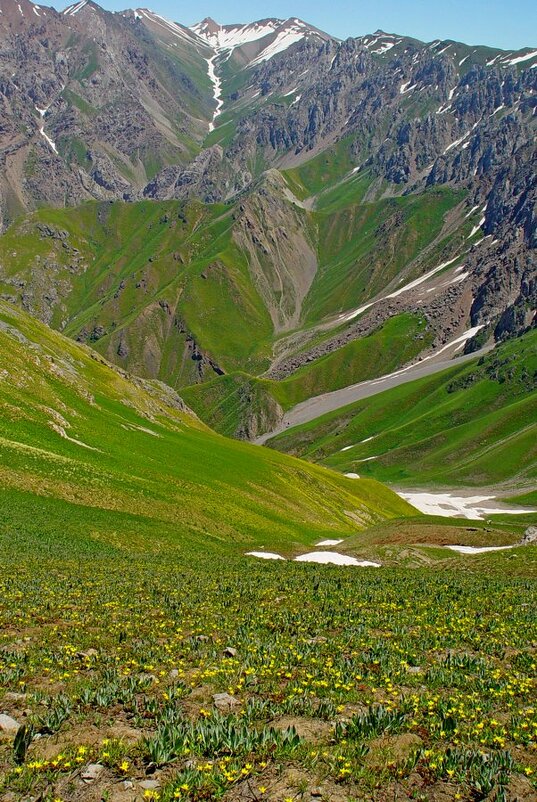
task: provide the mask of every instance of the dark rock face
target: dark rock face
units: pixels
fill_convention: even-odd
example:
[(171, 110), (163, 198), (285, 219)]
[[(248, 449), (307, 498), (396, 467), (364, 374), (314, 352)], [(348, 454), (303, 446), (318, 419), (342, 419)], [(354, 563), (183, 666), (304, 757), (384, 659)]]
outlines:
[(185, 199), (196, 197), (207, 203), (215, 202), (222, 199), (222, 192), (219, 186), (218, 182), (223, 152), (219, 144), (202, 151), (187, 167), (171, 166), (161, 171), (143, 190), (143, 196), (161, 200), (174, 199)]
[(471, 318), (474, 325), (490, 320), (497, 321), (493, 332), (497, 340), (520, 333), (530, 326), (536, 324), (535, 311), (537, 304), (537, 255), (535, 249), (537, 242), (537, 159), (534, 147), (528, 143), (519, 148), (512, 158), (499, 168), (487, 200), (483, 230), (488, 237), (493, 239), (493, 244), (475, 258), (475, 273), (479, 280), (479, 286), (471, 311)]

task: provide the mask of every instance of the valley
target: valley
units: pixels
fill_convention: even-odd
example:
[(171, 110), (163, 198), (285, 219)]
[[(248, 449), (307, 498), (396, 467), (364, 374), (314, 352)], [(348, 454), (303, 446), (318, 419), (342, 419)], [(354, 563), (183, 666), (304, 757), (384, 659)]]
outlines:
[(292, 15), (224, 25), (208, 17), (192, 25), (146, 8), (111, 11), (87, 0), (56, 10), (24, 0), (0, 0), (0, 802), (203, 802), (533, 802), (537, 794), (536, 593), (537, 561), (537, 52), (534, 42), (512, 51), (440, 38), (428, 41), (382, 30), (342, 39)]

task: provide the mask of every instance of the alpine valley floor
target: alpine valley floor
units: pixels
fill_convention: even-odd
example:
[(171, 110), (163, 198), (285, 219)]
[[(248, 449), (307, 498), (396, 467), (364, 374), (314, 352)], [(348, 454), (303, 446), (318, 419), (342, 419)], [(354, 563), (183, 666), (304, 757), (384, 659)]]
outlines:
[[(535, 685), (537, 548), (520, 542), (532, 516), (495, 516), (483, 523), (424, 516), (374, 479), (356, 480), (269, 449), (229, 440), (209, 431), (165, 385), (129, 377), (86, 347), (70, 341), (6, 303), (0, 307), (0, 347), (3, 351), (1, 424), (2, 476), (0, 531), (0, 792), (2, 800), (90, 801), (173, 800), (421, 800), (534, 799), (537, 769)], [(247, 551), (281, 553), (288, 559), (313, 552), (346, 554), (349, 567), (244, 556)]]

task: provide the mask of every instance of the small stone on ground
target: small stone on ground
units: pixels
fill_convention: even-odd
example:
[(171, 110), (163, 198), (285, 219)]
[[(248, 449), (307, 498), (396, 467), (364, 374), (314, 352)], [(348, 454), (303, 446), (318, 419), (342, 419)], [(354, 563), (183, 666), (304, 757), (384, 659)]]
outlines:
[(0, 714), (0, 733), (15, 734), (19, 728), (19, 723), (14, 719), (10, 716), (6, 714)]
[(213, 702), (216, 708), (221, 711), (227, 711), (241, 704), (240, 701), (233, 696), (227, 693), (218, 693), (213, 695)]
[(94, 781), (98, 779), (104, 770), (104, 765), (96, 763), (98, 764), (89, 764), (83, 769), (81, 774), (81, 778), (85, 783), (89, 783)]

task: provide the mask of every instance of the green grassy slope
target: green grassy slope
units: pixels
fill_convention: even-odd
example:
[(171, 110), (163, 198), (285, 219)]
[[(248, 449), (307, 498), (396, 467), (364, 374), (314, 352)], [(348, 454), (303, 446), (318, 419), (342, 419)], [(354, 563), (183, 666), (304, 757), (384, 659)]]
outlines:
[(86, 347), (75, 344), (3, 302), (0, 307), (0, 348), (3, 366), (0, 408), (0, 465), (3, 524), (34, 527), (46, 521), (64, 521), (67, 535), (73, 526), (98, 539), (114, 532), (134, 545), (143, 534), (201, 547), (244, 549), (257, 543), (290, 551), (299, 543), (309, 543), (326, 534), (348, 535), (357, 528), (347, 513), (352, 513), (365, 524), (389, 516), (403, 515), (413, 509), (377, 482), (354, 483), (331, 471), (216, 435), (180, 407), (177, 397), (163, 385), (131, 379), (117, 372)]
[[(139, 375), (160, 379), (177, 388), (213, 377), (212, 368), (193, 359), (188, 347), (192, 336), (196, 348), (227, 373), (241, 370), (257, 376), (268, 367), (276, 331), (273, 317), (314, 325), (327, 315), (351, 308), (379, 292), (437, 238), (448, 210), (461, 199), (452, 191), (433, 191), (420, 196), (361, 204), (356, 193), (350, 198), (347, 187), (333, 186), (332, 209), (312, 212), (298, 208), (285, 193), (292, 183), (287, 175), (287, 183), (274, 177), (265, 179), (241, 205), (229, 205), (179, 201), (124, 203), (90, 202), (76, 209), (42, 209), (12, 225), (0, 239), (0, 290), (6, 298), (23, 301), (28, 310), (68, 336), (86, 340), (110, 360)], [(449, 243), (441, 242), (413, 271), (410, 279), (435, 265)], [(270, 232), (274, 226), (292, 225), (292, 232), (282, 242)], [(335, 361), (345, 364), (351, 356), (352, 347)]]
[(283, 175), (295, 194), (302, 200), (319, 195), (341, 182), (352, 170), (356, 162), (356, 157), (352, 152), (356, 137), (348, 136), (342, 139), (319, 154), (296, 167), (284, 170)]
[(532, 331), (517, 340), (509, 341), (475, 362), (453, 367), (432, 377), (418, 380), (356, 403), (285, 433), (270, 442), (274, 447), (347, 472), (351, 471), (385, 481), (484, 485), (508, 480), (527, 484), (537, 478), (537, 332)]
[(183, 388), (181, 392), (184, 399), (200, 418), (216, 431), (229, 437), (246, 436), (249, 440), (256, 434), (270, 430), (280, 419), (282, 412), (274, 391), (276, 383), (258, 378), (242, 372), (237, 372), (215, 378), (210, 381)]
[(193, 335), (199, 347), (210, 352), (227, 371), (243, 366), (255, 372), (266, 364), (272, 327), (270, 318), (252, 282), (246, 260), (231, 240), (233, 222), (230, 210), (221, 204), (209, 207), (199, 203), (145, 201), (140, 203), (89, 203), (76, 209), (43, 209), (10, 229), (0, 240), (0, 259), (5, 277), (1, 288), (9, 295), (14, 295), (13, 280), (23, 280), (31, 311), (43, 318), (52, 306), (51, 325), (71, 337), (88, 336), (93, 346), (107, 357), (136, 373), (165, 380), (178, 387), (196, 379), (197, 364), (182, 358), (187, 331)]
[(278, 422), (278, 411), (286, 410), (311, 397), (385, 374), (410, 361), (431, 342), (425, 319), (418, 315), (402, 314), (389, 320), (370, 335), (350, 342), (340, 348), (301, 367), (290, 377), (280, 381), (258, 378), (240, 372), (218, 377), (208, 382), (190, 386), (182, 390), (184, 397), (197, 414), (213, 428), (226, 435), (236, 435), (247, 419), (257, 421), (256, 432), (270, 431), (270, 424)]
[(347, 194), (346, 184), (339, 189), (340, 203), (334, 201), (329, 211), (316, 212), (319, 229), (319, 270), (305, 302), (305, 316), (309, 323), (325, 316), (356, 307), (376, 295), (441, 234), (446, 214), (463, 199), (464, 193), (443, 188), (425, 192), (421, 195), (384, 199), (371, 203), (361, 203), (358, 189), (358, 199), (351, 202)]
[[(347, 137), (296, 168), (284, 170), (282, 174), (292, 192), (301, 200), (309, 198), (313, 206), (312, 219), (317, 227), (319, 269), (305, 302), (303, 319), (310, 325), (326, 316), (355, 307), (378, 294), (408, 265), (429, 250), (419, 267), (421, 273), (446, 259), (446, 248), (450, 255), (465, 246), (465, 238), (471, 229), (467, 220), (449, 233), (441, 235), (447, 214), (464, 199), (465, 191), (438, 186), (418, 194), (395, 197), (382, 197), (385, 188), (368, 169), (355, 169), (357, 144), (352, 137)], [(362, 145), (363, 154), (367, 153), (367, 145)]]
[(431, 335), (427, 328), (426, 320), (422, 316), (405, 313), (389, 319), (375, 331), (367, 336), (350, 342), (338, 349), (300, 368), (290, 377), (279, 382), (271, 382), (272, 392), (285, 410), (313, 396), (337, 389), (391, 372), (401, 365), (410, 361), (431, 342)]

